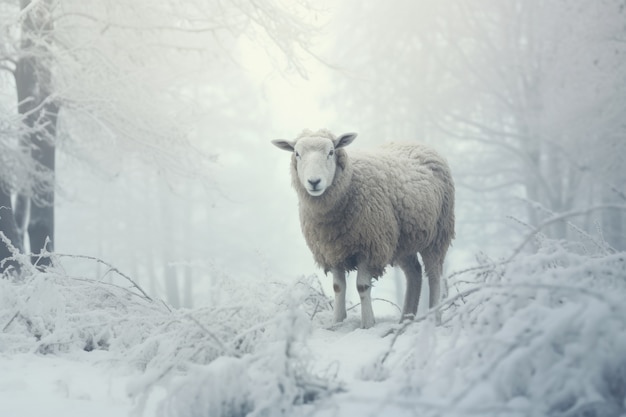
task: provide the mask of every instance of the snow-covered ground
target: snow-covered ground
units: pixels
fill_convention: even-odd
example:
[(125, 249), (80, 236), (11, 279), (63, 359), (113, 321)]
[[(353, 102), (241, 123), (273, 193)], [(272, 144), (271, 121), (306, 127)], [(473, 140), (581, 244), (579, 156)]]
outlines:
[(83, 416), (104, 417), (129, 415), (133, 403), (128, 397), (126, 391), (130, 376), (111, 366), (107, 359), (109, 355), (105, 352), (93, 352), (83, 355), (77, 353), (70, 356), (46, 355), (39, 355), (31, 353), (7, 354), (0, 355), (0, 416)]
[(0, 279), (0, 416), (224, 416), (493, 416), (626, 416), (626, 254), (562, 242), (543, 241), (536, 254), (519, 254), (507, 261), (481, 260), (477, 265), (450, 278), (450, 295), (441, 305), (443, 324), (436, 326), (432, 312), (423, 314), (413, 322), (397, 323), (397, 316), (379, 316), (373, 329), (360, 329), (358, 306), (350, 310), (346, 322), (333, 326), (330, 300), (315, 277), (301, 277), (288, 284), (220, 282), (219, 305), (199, 309), (171, 311), (164, 303), (149, 299), (129, 283), (114, 285), (69, 276), (59, 267), (44, 273), (28, 270), (23, 279)]

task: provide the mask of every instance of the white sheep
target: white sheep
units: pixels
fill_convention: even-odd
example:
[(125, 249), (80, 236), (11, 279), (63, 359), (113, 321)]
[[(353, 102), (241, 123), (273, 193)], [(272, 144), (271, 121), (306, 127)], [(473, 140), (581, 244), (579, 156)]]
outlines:
[(316, 262), (326, 272), (332, 271), (335, 295), (334, 320), (341, 323), (346, 317), (345, 297), (346, 291), (345, 271), (357, 270), (357, 289), (361, 298), (362, 328), (372, 327), (375, 321), (371, 301), (371, 279), (380, 277), (387, 265), (397, 264), (405, 274), (407, 283), (402, 318), (410, 318), (416, 315), (421, 290), (422, 272), (417, 254), (421, 253), (430, 288), (429, 304), (431, 308), (439, 302), (441, 277), (444, 258), (454, 235), (454, 185), (447, 162), (431, 148), (417, 144), (386, 144), (375, 152), (347, 154), (344, 148), (356, 138), (356, 133), (347, 133), (337, 137), (327, 130), (323, 129), (316, 132), (305, 130), (294, 140), (273, 140), (273, 144), (281, 149), (292, 152), (291, 172), (293, 185), (299, 197), (299, 208), (302, 231)]

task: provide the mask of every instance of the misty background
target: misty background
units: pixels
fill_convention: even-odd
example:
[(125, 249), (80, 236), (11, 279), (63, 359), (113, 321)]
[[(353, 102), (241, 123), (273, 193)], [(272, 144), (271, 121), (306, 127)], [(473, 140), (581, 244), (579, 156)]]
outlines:
[[(503, 1), (499, 0), (377, 1), (154, 1), (0, 0), (0, 172), (1, 192), (0, 229), (20, 250), (38, 253), (45, 248), (60, 254), (92, 256), (107, 262), (132, 277), (151, 294), (178, 308), (205, 305), (220, 294), (212, 284), (219, 278), (282, 281), (321, 272), (316, 268), (300, 232), (296, 196), (290, 185), (288, 156), (268, 143), (271, 139), (295, 137), (302, 129), (327, 127), (337, 134), (355, 130), (360, 135), (351, 147), (367, 148), (389, 140), (425, 141), (448, 158), (457, 186), (457, 237), (448, 255), (446, 274), (469, 267), (478, 259), (508, 257), (535, 230), (548, 237), (625, 250), (626, 160), (626, 2), (615, 0)], [(107, 266), (90, 259), (61, 258), (68, 274), (107, 279)], [(397, 302), (401, 281), (383, 278), (373, 295)]]

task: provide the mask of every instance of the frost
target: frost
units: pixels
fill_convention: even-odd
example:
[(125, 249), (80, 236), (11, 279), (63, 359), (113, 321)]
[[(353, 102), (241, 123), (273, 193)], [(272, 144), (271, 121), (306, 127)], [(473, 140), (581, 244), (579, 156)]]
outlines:
[(289, 286), (269, 283), (237, 285), (233, 282), (222, 282), (220, 305), (192, 310), (172, 310), (162, 303), (148, 299), (135, 289), (89, 280), (71, 278), (63, 275), (60, 270), (51, 269), (45, 272), (32, 271), (32, 275), (18, 281), (0, 280), (0, 323), (4, 327), (0, 337), (0, 351), (7, 353), (30, 352), (41, 354), (71, 355), (77, 351), (107, 350), (115, 362), (125, 363), (145, 374), (129, 386), (128, 393), (137, 400), (137, 411), (142, 412), (154, 389), (158, 387), (166, 390), (167, 396), (159, 410), (162, 416), (186, 416), (289, 415), (294, 406), (310, 403), (342, 390), (341, 385), (326, 375), (317, 375), (310, 366), (312, 356), (306, 345), (312, 320), (321, 311), (329, 311), (329, 301), (324, 295), (315, 277), (301, 278)]
[(43, 272), (34, 271), (22, 279), (0, 279), (0, 350), (5, 356), (28, 352), (47, 357), (85, 358), (86, 352), (102, 351), (111, 367), (125, 367), (136, 372), (126, 390), (138, 415), (181, 416), (244, 416), (349, 415), (560, 416), (617, 416), (626, 413), (626, 307), (622, 301), (626, 292), (626, 257), (624, 253), (599, 253), (592, 255), (565, 243), (545, 239), (536, 254), (520, 254), (507, 261), (495, 261), (481, 256), (479, 264), (451, 277), (449, 297), (436, 308), (442, 312), (443, 325), (437, 325), (433, 310), (413, 321), (397, 324), (397, 318), (380, 318), (374, 329), (357, 329), (359, 312), (351, 310), (345, 324), (332, 325), (331, 303), (315, 277), (304, 277), (289, 283), (220, 281), (215, 305), (192, 310), (172, 310), (160, 302), (148, 299), (133, 284), (117, 285), (69, 277), (60, 267)]
[(268, 416), (291, 415), (294, 406), (313, 402), (341, 390), (341, 386), (335, 382), (329, 381), (312, 373), (307, 364), (311, 357), (306, 352), (305, 341), (309, 320), (301, 311), (292, 310), (279, 315), (275, 320), (267, 324), (268, 335), (257, 340), (258, 345), (254, 352), (238, 358), (230, 357), (222, 357), (203, 367), (196, 367), (179, 382), (169, 389), (161, 415), (166, 416)]
[(392, 342), (392, 347), (380, 360), (377, 366), (383, 368), (381, 372), (398, 381), (401, 388), (395, 394), (396, 400), (413, 402), (416, 410), (444, 409), (453, 415), (539, 415), (586, 416), (620, 415), (626, 411), (624, 352), (626, 348), (626, 308), (622, 302), (626, 289), (626, 266), (623, 254), (608, 254), (592, 257), (571, 252), (559, 242), (546, 241), (540, 251), (533, 255), (520, 256), (508, 263), (494, 264), (485, 263), (483, 268), (457, 276), (451, 296), (441, 307), (447, 307), (442, 328), (434, 329), (428, 316), (402, 327)]

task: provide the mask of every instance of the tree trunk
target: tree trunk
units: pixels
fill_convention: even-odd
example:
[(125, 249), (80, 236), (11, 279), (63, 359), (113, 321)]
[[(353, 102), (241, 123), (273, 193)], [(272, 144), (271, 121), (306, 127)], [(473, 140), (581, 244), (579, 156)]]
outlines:
[[(34, 174), (33, 194), (31, 198), (29, 222), (27, 229), (33, 263), (42, 266), (50, 265), (51, 261), (48, 256), (39, 257), (38, 253), (54, 251), (54, 181), (44, 181), (44, 185), (39, 183), (41, 173), (54, 177), (55, 167), (55, 142), (58, 105), (51, 100), (51, 75), (46, 36), (52, 32), (52, 21), (50, 17), (50, 4), (49, 0), (31, 7), (31, 0), (21, 0), (21, 10), (29, 9), (22, 25), (21, 55), (18, 60), (15, 73), (19, 112), (22, 116), (26, 129), (22, 140), (28, 144), (37, 171), (42, 170)], [(20, 204), (18, 219), (28, 218), (22, 211), (26, 209), (27, 204)], [(23, 196), (19, 196), (18, 201), (23, 202)]]
[(193, 271), (191, 265), (183, 265), (183, 279), (184, 277), (183, 286), (184, 284), (183, 293), (183, 297), (182, 306), (189, 309), (193, 308)]
[(165, 262), (163, 265), (165, 285), (166, 294), (166, 298), (168, 302), (172, 307), (176, 308), (180, 308), (181, 306), (180, 290), (179, 290), (177, 270), (176, 266)]
[[(9, 240), (11, 245), (20, 250), (22, 246), (20, 237), (18, 233), (11, 206), (11, 201), (10, 194), (6, 192), (0, 187), (0, 232), (4, 234), (3, 237)], [(11, 268), (18, 270), (19, 272), (19, 264), (14, 261), (4, 261), (8, 258), (12, 256), (12, 254), (8, 244), (4, 239), (0, 238), (0, 274)]]
[[(28, 227), (31, 254), (33, 254), (31, 259), (33, 264), (38, 265), (47, 266), (51, 264), (50, 256), (39, 256), (38, 253), (51, 252), (54, 250), (54, 204), (55, 196), (53, 188), (48, 188), (41, 191), (31, 203), (30, 216)], [(35, 137), (30, 140), (35, 146), (32, 151), (33, 159), (40, 164), (53, 175), (55, 171), (55, 149), (54, 144), (46, 140), (42, 140), (38, 137)], [(50, 125), (56, 125), (56, 114), (53, 116), (45, 116), (49, 119), (54, 118), (54, 122), (51, 121)], [(55, 132), (50, 132), (51, 137)]]
[(160, 249), (163, 254), (161, 258), (166, 299), (173, 308), (181, 308), (181, 298), (179, 285), (178, 268), (174, 263), (176, 256), (176, 236), (172, 226), (174, 218), (172, 212), (172, 197), (166, 185), (159, 177), (156, 181), (160, 181), (158, 189), (160, 202), (160, 213), (161, 217), (160, 224), (160, 231), (162, 238), (160, 241), (161, 245)]
[[(614, 249), (618, 251), (622, 251), (626, 250), (626, 230), (624, 230), (624, 223), (626, 220), (623, 210), (617, 209), (607, 209), (602, 212), (601, 225), (604, 238), (609, 245)], [(611, 185), (605, 184), (603, 188), (602, 202), (605, 204), (623, 204), (623, 201), (620, 201), (619, 197), (613, 190)]]
[(28, 251), (28, 244), (27, 233), (28, 221), (30, 214), (30, 199), (25, 193), (18, 193), (15, 198), (15, 202), (13, 206), (13, 215), (17, 229), (17, 231), (20, 241), (20, 250), (24, 252)]

